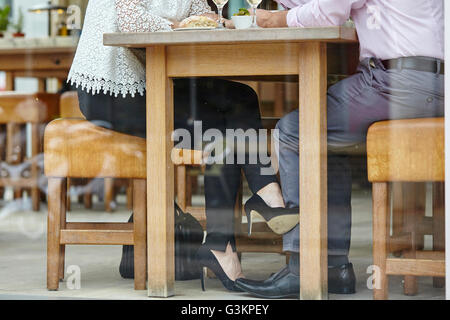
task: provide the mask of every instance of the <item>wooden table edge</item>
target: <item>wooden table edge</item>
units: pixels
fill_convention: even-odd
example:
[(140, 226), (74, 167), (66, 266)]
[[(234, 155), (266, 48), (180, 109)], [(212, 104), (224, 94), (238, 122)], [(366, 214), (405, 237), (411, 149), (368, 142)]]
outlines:
[(105, 46), (112, 46), (136, 48), (141, 48), (158, 45), (186, 45), (209, 44), (228, 44), (232, 43), (237, 44), (247, 44), (269, 42), (317, 42), (350, 43), (358, 41), (355, 28), (341, 27), (322, 27), (320, 28), (286, 28), (233, 30), (218, 31), (212, 30), (208, 31), (190, 31), (168, 32), (122, 33), (107, 33), (103, 34), (103, 42)]

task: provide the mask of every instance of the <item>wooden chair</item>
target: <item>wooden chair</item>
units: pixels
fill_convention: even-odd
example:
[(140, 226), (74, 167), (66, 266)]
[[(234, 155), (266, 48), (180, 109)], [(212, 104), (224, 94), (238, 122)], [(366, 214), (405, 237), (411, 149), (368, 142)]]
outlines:
[[(52, 290), (58, 290), (59, 280), (64, 278), (64, 268), (65, 246), (78, 244), (91, 245), (134, 245), (135, 283), (135, 290), (146, 289), (146, 265), (147, 259), (146, 242), (146, 143), (144, 139), (118, 133), (96, 126), (86, 120), (68, 119), (60, 119), (52, 122), (47, 126), (45, 133), (45, 173), (48, 178), (48, 227), (47, 250), (47, 289)], [(92, 177), (133, 179), (133, 201), (134, 223), (75, 223), (66, 221), (67, 196), (67, 178)]]
[[(388, 275), (405, 275), (405, 294), (415, 294), (417, 290), (416, 276), (428, 276), (435, 277), (435, 285), (442, 285), (442, 279), (445, 275), (444, 228), (444, 183), (445, 178), (444, 137), (444, 121), (442, 118), (414, 119), (377, 122), (369, 128), (367, 140), (368, 172), (369, 179), (373, 184), (373, 255), (374, 265), (378, 268), (374, 274), (374, 299), (388, 299)], [(433, 218), (425, 217), (425, 182), (433, 182)], [(423, 251), (425, 234), (433, 234), (433, 251)], [(393, 233), (391, 237), (391, 192), (393, 188)], [(395, 253), (397, 257), (389, 257), (389, 253)]]
[[(42, 93), (30, 94), (22, 94), (14, 92), (8, 92), (4, 93), (0, 93), (0, 126), (2, 126), (3, 138), (0, 144), (0, 150), (2, 157), (2, 164), (0, 182), (0, 187), (13, 187), (16, 197), (20, 197), (23, 190), (31, 190), (32, 209), (39, 212), (41, 195), (39, 184), (39, 180), (42, 176), (39, 164), (39, 156), (42, 152), (42, 138), (41, 129), (50, 121), (57, 117), (59, 102), (59, 95), (55, 94)], [(27, 142), (31, 144), (31, 159), (26, 156), (26, 148)], [(28, 137), (25, 128), (28, 123), (31, 129), (31, 141)]]
[[(124, 187), (127, 189), (127, 205), (128, 209), (132, 209), (132, 183), (127, 179), (120, 179), (104, 178), (104, 195), (105, 211), (112, 213), (113, 209), (111, 205), (116, 196), (115, 188)], [(61, 95), (60, 110), (60, 114), (62, 118), (85, 119), (85, 118), (80, 109), (78, 99), (78, 95), (76, 91), (69, 91)], [(89, 188), (90, 179), (68, 179), (68, 190), (70, 190), (71, 186), (84, 186), (85, 188), (83, 195), (83, 202), (86, 209), (90, 209), (92, 206), (92, 192)], [(68, 193), (67, 210), (70, 211), (71, 198), (70, 193)]]

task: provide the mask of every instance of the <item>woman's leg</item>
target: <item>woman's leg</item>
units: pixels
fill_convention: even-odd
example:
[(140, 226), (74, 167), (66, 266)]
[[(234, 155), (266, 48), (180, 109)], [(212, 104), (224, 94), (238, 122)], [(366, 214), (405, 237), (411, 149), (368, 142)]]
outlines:
[[(245, 159), (244, 163), (240, 165), (247, 179), (250, 188), (253, 193), (258, 195), (271, 207), (285, 207), (280, 186), (274, 172), (272, 172), (271, 163), (265, 164), (261, 163), (260, 154), (269, 157), (269, 153), (266, 147), (268, 143), (262, 144), (265, 150), (258, 150), (259, 142), (262, 137), (258, 134), (264, 129), (262, 125), (258, 97), (256, 93), (251, 87), (240, 83), (227, 81), (223, 86), (227, 87), (227, 93), (234, 98), (230, 104), (222, 106), (222, 112), (226, 128), (235, 130), (235, 134), (243, 133), (249, 137), (246, 141), (245, 154), (239, 154), (239, 148), (237, 151), (236, 159)], [(267, 132), (265, 136), (270, 139), (270, 132)], [(253, 133), (257, 136), (252, 137)]]
[(206, 206), (207, 228), (206, 244), (213, 250), (221, 251), (225, 251), (228, 243), (231, 244), (233, 251), (236, 251), (234, 233), (234, 215), (237, 196), (241, 180), (241, 170), (238, 166), (232, 165), (225, 165), (216, 164), (207, 167), (205, 171), (205, 200)]
[(99, 126), (126, 134), (142, 137), (146, 137), (146, 100), (145, 96), (136, 95), (135, 97), (128, 96), (124, 98), (120, 96), (116, 97), (101, 93), (93, 95), (79, 88), (78, 90), (78, 97), (81, 111), (87, 120)]
[[(261, 164), (249, 165), (246, 158), (243, 164), (237, 164), (236, 158), (233, 163), (215, 164), (208, 166), (205, 173), (205, 192), (207, 223), (207, 235), (205, 245), (210, 249), (229, 278), (233, 281), (238, 278), (243, 277), (241, 267), (236, 252), (234, 234), (235, 206), (237, 194), (241, 180), (241, 170), (244, 171), (254, 192), (260, 192), (263, 197), (267, 199), (275, 198), (268, 191), (278, 192), (280, 201), (278, 203), (274, 202), (276, 206), (283, 206), (281, 194), (276, 178), (272, 175), (260, 178)], [(190, 119), (183, 124), (193, 137), (194, 131), (194, 121), (201, 121), (202, 134), (211, 129), (221, 132), (225, 139), (227, 129), (261, 129), (261, 124), (257, 96), (251, 88), (242, 84), (218, 79), (189, 79), (184, 80), (176, 80), (174, 84), (175, 100), (175, 109), (190, 100), (190, 109), (183, 108), (184, 119)]]
[[(184, 118), (190, 119), (191, 125), (196, 120), (201, 122), (203, 133), (211, 129), (215, 129), (221, 132), (225, 138), (229, 133), (236, 135), (254, 132), (256, 136), (249, 138), (258, 140), (257, 134), (262, 127), (257, 94), (249, 86), (239, 83), (219, 79), (206, 78), (175, 80), (175, 107), (191, 100), (189, 114), (185, 114)], [(234, 207), (242, 169), (246, 176), (253, 193), (257, 193), (270, 205), (278, 207), (284, 206), (280, 188), (274, 174), (260, 174), (268, 165), (262, 165), (256, 156), (256, 163), (250, 164), (248, 152), (250, 149), (248, 145), (243, 155), (245, 161), (239, 161), (239, 155), (233, 158), (233, 163), (228, 163), (228, 159), (224, 159), (224, 164), (215, 164), (209, 167), (205, 175), (205, 181), (208, 233), (212, 239), (222, 239), (222, 244), (217, 240), (213, 246), (219, 250), (224, 251), (227, 242), (231, 240), (231, 236), (224, 236), (223, 231), (233, 234)], [(194, 132), (193, 127), (189, 131)], [(234, 239), (230, 242), (234, 243)]]

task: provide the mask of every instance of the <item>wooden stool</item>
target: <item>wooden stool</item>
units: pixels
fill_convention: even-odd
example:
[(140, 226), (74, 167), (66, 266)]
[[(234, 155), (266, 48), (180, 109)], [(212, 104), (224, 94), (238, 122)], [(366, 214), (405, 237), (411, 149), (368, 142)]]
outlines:
[[(30, 94), (22, 94), (14, 92), (8, 92), (6, 93), (0, 93), (0, 125), (6, 126), (6, 132), (0, 144), (0, 146), (4, 166), (1, 167), (0, 187), (13, 187), (15, 190), (16, 197), (20, 197), (24, 189), (31, 190), (32, 205), (33, 211), (39, 211), (40, 203), (40, 195), (39, 180), (42, 175), (39, 166), (39, 155), (42, 151), (42, 139), (41, 130), (45, 124), (57, 117), (59, 101), (59, 95), (55, 94), (42, 93)], [(20, 168), (19, 176), (16, 176), (9, 170), (8, 165)], [(25, 127), (28, 123), (31, 128), (31, 141), (26, 137)], [(31, 158), (26, 157), (26, 145), (28, 141), (31, 143)]]
[[(388, 275), (405, 275), (405, 292), (410, 294), (415, 292), (413, 277), (418, 276), (445, 277), (444, 229), (444, 190), (443, 183), (445, 179), (444, 136), (444, 118), (432, 118), (430, 119), (416, 119), (385, 121), (376, 123), (369, 128), (367, 140), (368, 172), (369, 181), (373, 183), (373, 262), (380, 272), (374, 272), (374, 299), (388, 299)], [(429, 220), (425, 215), (424, 182), (433, 182), (433, 218)], [(423, 234), (433, 234), (434, 247), (432, 251), (423, 251)], [(393, 215), (394, 234), (390, 236), (391, 204), (391, 193), (392, 183), (394, 185), (393, 202), (395, 211), (401, 212)], [(398, 257), (400, 251), (403, 258), (393, 258), (387, 256), (391, 253), (397, 253)], [(403, 184), (399, 190), (399, 183)]]
[[(122, 179), (104, 178), (104, 197), (105, 211), (110, 212), (114, 211), (111, 205), (116, 196), (115, 188), (119, 187), (126, 187), (127, 191), (127, 208), (132, 210), (132, 182), (128, 179)], [(60, 108), (60, 114), (62, 118), (85, 119), (85, 118), (80, 109), (79, 104), (77, 91), (68, 91), (61, 95)], [(85, 179), (68, 179), (68, 184), (67, 188), (70, 192), (70, 186), (85, 186), (86, 189), (83, 193), (83, 202), (86, 209), (92, 208), (92, 193), (88, 186), (90, 181)], [(67, 210), (70, 211), (71, 197), (68, 191), (67, 198)]]
[[(45, 173), (48, 178), (48, 190), (49, 200), (47, 252), (47, 289), (52, 290), (58, 290), (59, 280), (64, 278), (64, 267), (65, 245), (83, 244), (88, 245), (134, 245), (135, 283), (135, 290), (143, 290), (146, 286), (147, 255), (146, 250), (146, 144), (145, 139), (118, 133), (96, 126), (86, 120), (66, 119), (61, 119), (51, 122), (47, 127), (45, 133)], [(97, 177), (133, 179), (133, 203), (134, 223), (76, 223), (66, 222), (67, 193), (67, 179), (79, 177), (93, 178)]]

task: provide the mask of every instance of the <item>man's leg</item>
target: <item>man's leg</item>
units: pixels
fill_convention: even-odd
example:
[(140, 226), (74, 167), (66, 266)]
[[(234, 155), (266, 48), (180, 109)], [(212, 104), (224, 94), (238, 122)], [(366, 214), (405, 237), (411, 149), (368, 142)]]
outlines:
[[(391, 119), (442, 117), (444, 113), (444, 75), (410, 70), (386, 70), (379, 60), (364, 59), (361, 63), (356, 74), (329, 88), (327, 100), (328, 130), (328, 147), (329, 151), (328, 168), (328, 230), (329, 262), (332, 266), (345, 263), (350, 243), (351, 215), (350, 205), (351, 185), (350, 171), (346, 157), (336, 152), (354, 147), (365, 140), (369, 126), (374, 122)], [(288, 206), (298, 205), (299, 190), (298, 149), (298, 110), (281, 119), (278, 125), (279, 130), (275, 136), (279, 143), (280, 174), (284, 197)], [(293, 259), (290, 267), (292, 271), (287, 275), (269, 283), (255, 285), (242, 280), (237, 280), (237, 286), (245, 291), (269, 298), (280, 295), (289, 296), (299, 291), (293, 285), (299, 281), (294, 272), (298, 273), (299, 265), (298, 259)], [(349, 293), (350, 283), (355, 281), (347, 275), (353, 272), (351, 264), (329, 268), (329, 292), (342, 293)], [(298, 227), (284, 236), (284, 249), (296, 253), (299, 248), (299, 234)], [(338, 283), (344, 284), (339, 288)]]
[[(328, 161), (328, 256), (329, 266), (339, 266), (348, 263), (348, 253), (350, 245), (351, 221), (351, 176), (350, 167), (346, 155), (329, 154)], [(280, 176), (283, 194), (287, 207), (294, 207), (299, 206), (299, 155), (298, 150), (299, 146), (298, 135), (298, 109), (284, 117), (277, 125), (278, 132), (274, 135), (279, 143), (279, 158)], [(283, 250), (298, 253), (299, 251), (299, 226), (284, 235)], [(298, 274), (298, 268), (294, 271)]]
[[(330, 261), (333, 265), (333, 256), (337, 255), (348, 254), (350, 236), (351, 216), (351, 176), (349, 165), (342, 151), (356, 146), (365, 141), (369, 126), (374, 122), (391, 119), (417, 118), (443, 116), (444, 99), (443, 94), (443, 75), (409, 70), (386, 70), (380, 61), (365, 59), (359, 66), (358, 73), (336, 84), (329, 89), (327, 98), (328, 134), (329, 157), (328, 162), (328, 229)], [(279, 143), (280, 173), (282, 188), (286, 203), (290, 206), (299, 205), (298, 200), (299, 193), (298, 168), (298, 109), (284, 117), (277, 125), (279, 130), (275, 136)], [(284, 238), (284, 250), (299, 252), (298, 228), (286, 234)]]

